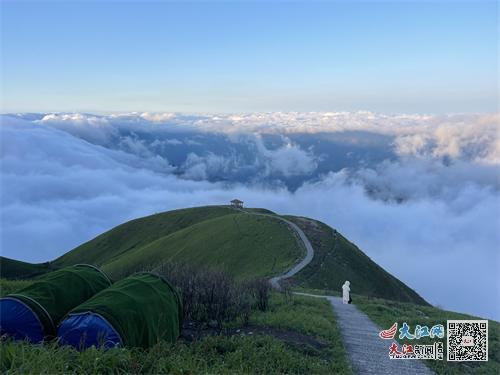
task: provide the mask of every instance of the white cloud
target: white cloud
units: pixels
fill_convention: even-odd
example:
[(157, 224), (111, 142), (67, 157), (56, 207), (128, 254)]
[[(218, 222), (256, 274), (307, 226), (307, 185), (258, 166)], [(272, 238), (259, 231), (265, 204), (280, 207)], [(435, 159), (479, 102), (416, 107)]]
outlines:
[(105, 117), (101, 117), (90, 115), (76, 113), (72, 114), (47, 114), (41, 119), (33, 122), (41, 125), (50, 126), (67, 132), (80, 138), (85, 139), (93, 143), (104, 144), (109, 140), (112, 135), (116, 133), (115, 129), (111, 127), (109, 121)]
[(101, 145), (120, 129), (154, 132), (199, 131), (231, 134), (238, 133), (260, 133), (283, 134), (306, 133), (313, 134), (326, 132), (331, 133), (350, 131), (364, 131), (394, 136), (397, 151), (403, 155), (462, 158), (496, 164), (500, 163), (500, 114), (442, 115), (438, 116), (424, 115), (387, 115), (368, 112), (335, 112), (319, 113), (315, 112), (301, 113), (292, 112), (286, 113), (275, 113), (256, 113), (232, 115), (199, 115), (195, 116), (172, 113), (135, 113), (116, 115), (100, 116), (81, 114), (47, 114), (42, 119), (35, 122), (56, 127), (89, 141), (99, 141)]
[(316, 158), (309, 152), (303, 150), (298, 146), (292, 143), (288, 138), (284, 137), (283, 139), (285, 143), (283, 146), (273, 150), (267, 149), (261, 139), (258, 135), (255, 139), (255, 144), (260, 155), (264, 158), (266, 170), (264, 174), (280, 173), (286, 177), (309, 174), (317, 168)]
[[(266, 207), (280, 212), (307, 216), (319, 219), (337, 228), (375, 260), (431, 301), (451, 309), (499, 319), (499, 263), (500, 225), (498, 211), (500, 200), (498, 173), (498, 124), (494, 115), (480, 115), (439, 117), (427, 116), (387, 116), (368, 113), (339, 113), (307, 114), (260, 114), (214, 117), (171, 115), (152, 124), (141, 115), (90, 116), (82, 115), (52, 115), (30, 122), (4, 116), (1, 123), (2, 255), (30, 261), (44, 261), (55, 257), (121, 222), (155, 212), (183, 207), (223, 203), (236, 196), (253, 206)], [(350, 167), (338, 172), (328, 172), (308, 180), (308, 176), (321, 162), (313, 149), (300, 147), (291, 137), (299, 128), (335, 132), (354, 129), (394, 135), (397, 159), (384, 161), (375, 165)], [(249, 169), (255, 179), (244, 185), (230, 180), (223, 183), (210, 183), (205, 180), (216, 175), (230, 175), (248, 167), (239, 151), (224, 155), (208, 151), (203, 154), (188, 151), (182, 178), (177, 177), (168, 160), (155, 152), (163, 146), (179, 148), (186, 138), (172, 135), (172, 127), (178, 132), (184, 121), (197, 147), (208, 148), (205, 138), (195, 136), (214, 131), (235, 133), (236, 128), (282, 133), (273, 147), (266, 145), (260, 134), (216, 139), (233, 147), (248, 143), (254, 145), (255, 154), (249, 163), (257, 169)], [(287, 176), (305, 175), (305, 182), (294, 192), (284, 186), (272, 189), (265, 183), (272, 174)], [(471, 304), (469, 295), (476, 295), (477, 304)]]
[(176, 114), (174, 113), (151, 113), (145, 112), (140, 114), (140, 117), (148, 121), (157, 122), (164, 122), (169, 120), (175, 118)]
[(227, 173), (230, 167), (230, 160), (220, 156), (210, 153), (203, 157), (201, 157), (194, 153), (189, 153), (184, 164), (184, 169), (183, 177), (197, 181), (202, 180), (206, 180), (215, 175), (222, 176)]

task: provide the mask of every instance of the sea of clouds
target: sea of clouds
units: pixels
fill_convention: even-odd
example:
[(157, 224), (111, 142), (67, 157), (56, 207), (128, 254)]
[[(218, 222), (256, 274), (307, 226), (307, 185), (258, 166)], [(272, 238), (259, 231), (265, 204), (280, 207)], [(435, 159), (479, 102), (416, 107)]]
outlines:
[(87, 114), (13, 114), (1, 116), (1, 255), (34, 263), (50, 260), (124, 221), (164, 210), (210, 204), (224, 204), (236, 196), (252, 207), (265, 207), (280, 213), (308, 216), (324, 221), (344, 234), (380, 265), (413, 288), (431, 303), (450, 309), (500, 319), (500, 255), (500, 186), (499, 171), (500, 157), (499, 118), (498, 114), (414, 115), (386, 115), (367, 112), (337, 112), (333, 113), (262, 113), (231, 115), (187, 115), (172, 113), (136, 113), (102, 116)]

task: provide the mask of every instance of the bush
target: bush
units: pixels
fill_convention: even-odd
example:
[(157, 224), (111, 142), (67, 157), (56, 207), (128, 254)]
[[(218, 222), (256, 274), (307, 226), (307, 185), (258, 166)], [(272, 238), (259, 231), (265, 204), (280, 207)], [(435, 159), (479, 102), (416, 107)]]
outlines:
[(222, 323), (232, 321), (239, 318), (244, 325), (248, 324), (252, 311), (256, 309), (263, 311), (267, 310), (269, 302), (270, 285), (267, 279), (254, 279), (238, 282), (227, 272), (185, 263), (163, 263), (159, 265), (146, 267), (142, 266), (124, 270), (118, 275), (114, 275), (116, 279), (125, 277), (136, 272), (147, 271), (154, 272), (164, 277), (175, 286), (181, 295), (185, 320), (202, 322), (222, 328)]
[(165, 263), (152, 270), (161, 275), (171, 282), (179, 291), (182, 297), (185, 319), (214, 324), (221, 330), (223, 322), (232, 321), (239, 318), (244, 325), (248, 323), (253, 308), (257, 308), (262, 311), (266, 310), (268, 306), (270, 285), (266, 279), (259, 279), (240, 282), (236, 282), (233, 277), (226, 272), (219, 270), (214, 270), (204, 267), (197, 267), (189, 264)]
[(269, 301), (269, 295), (271, 286), (268, 280), (264, 279), (255, 279), (245, 283), (246, 285), (246, 290), (251, 293), (254, 301), (255, 307), (262, 311), (266, 311), (268, 307)]

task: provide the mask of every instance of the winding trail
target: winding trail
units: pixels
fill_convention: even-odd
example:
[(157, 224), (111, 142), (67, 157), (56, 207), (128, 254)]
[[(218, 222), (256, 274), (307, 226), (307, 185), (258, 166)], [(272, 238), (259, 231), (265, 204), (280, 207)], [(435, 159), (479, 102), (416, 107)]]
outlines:
[(269, 280), (273, 288), (277, 289), (281, 289), (279, 282), (282, 280), (289, 278), (293, 276), (308, 265), (312, 260), (314, 256), (314, 251), (312, 246), (310, 242), (304, 232), (294, 223), (288, 220), (276, 215), (253, 212), (250, 212), (243, 209), (234, 209), (247, 214), (260, 216), (264, 216), (279, 220), (286, 223), (290, 227), (297, 233), (304, 246), (306, 250), (306, 256), (302, 260), (289, 270), (279, 275), (274, 277)]
[[(378, 375), (401, 374), (431, 375), (435, 373), (419, 360), (391, 360), (388, 354), (390, 341), (379, 339), (378, 333), (382, 330), (369, 317), (358, 309), (355, 305), (343, 303), (341, 297), (294, 292), (294, 294), (317, 298), (323, 298), (329, 301), (336, 317), (349, 361), (356, 374), (374, 374)], [(285, 222), (296, 232), (302, 241), (306, 250), (306, 257), (289, 270), (270, 279), (271, 285), (276, 289), (280, 289), (279, 282), (296, 274), (310, 263), (314, 256), (314, 250), (306, 235), (295, 223), (275, 215), (250, 212), (243, 210), (239, 210), (248, 214), (266, 216)]]
[(304, 232), (294, 223), (290, 221), (283, 218), (269, 215), (286, 223), (298, 234), (300, 238), (303, 243), (306, 250), (306, 256), (298, 263), (294, 267), (280, 275), (274, 277), (270, 279), (271, 285), (276, 289), (280, 289), (279, 281), (292, 277), (308, 265), (312, 260), (314, 256), (314, 251), (312, 246), (310, 242)]

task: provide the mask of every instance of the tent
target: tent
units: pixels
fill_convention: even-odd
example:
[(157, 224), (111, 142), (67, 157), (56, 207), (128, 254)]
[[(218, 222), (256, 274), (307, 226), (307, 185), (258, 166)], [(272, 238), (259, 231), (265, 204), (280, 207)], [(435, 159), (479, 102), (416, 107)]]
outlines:
[(161, 340), (175, 342), (179, 335), (182, 324), (182, 304), (178, 293), (166, 280), (159, 276), (148, 272), (143, 272), (132, 275), (118, 282), (72, 310), (62, 322), (58, 330), (58, 336), (61, 343), (73, 346), (78, 349), (84, 349), (91, 346), (104, 347), (124, 346), (148, 348)]
[(16, 339), (26, 339), (35, 343), (40, 342), (46, 337), (53, 337), (56, 333), (56, 327), (60, 320), (72, 309), (112, 284), (109, 278), (99, 269), (90, 265), (79, 264), (54, 271), (40, 277), (32, 284), (15, 293), (0, 299), (0, 332)]

